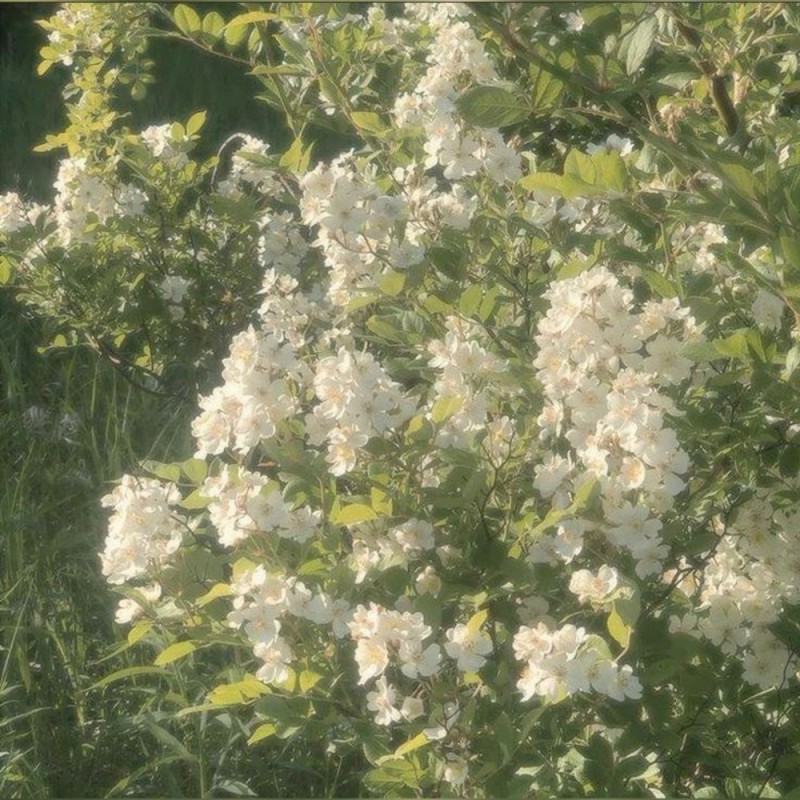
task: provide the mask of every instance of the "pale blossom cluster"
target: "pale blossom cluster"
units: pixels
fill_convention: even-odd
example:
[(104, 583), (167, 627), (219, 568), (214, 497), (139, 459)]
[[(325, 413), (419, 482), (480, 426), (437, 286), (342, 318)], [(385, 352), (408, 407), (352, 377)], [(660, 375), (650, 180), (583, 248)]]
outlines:
[(329, 296), (334, 305), (345, 306), (362, 291), (376, 287), (380, 277), (390, 270), (403, 270), (420, 261), (424, 252), (420, 246), (407, 240), (403, 234), (404, 223), (408, 216), (408, 205), (402, 196), (387, 193), (378, 186), (375, 165), (358, 168), (349, 152), (333, 160), (330, 165), (321, 164), (304, 175), (300, 182), (303, 194), (299, 205), (305, 225), (318, 226), (318, 237), (315, 243), (322, 251), (325, 263), (330, 272)]
[(234, 452), (246, 454), (261, 441), (273, 437), (282, 422), (293, 417), (299, 411), (298, 387), (304, 386), (308, 379), (308, 369), (297, 357), (290, 343), (281, 341), (275, 334), (249, 326), (246, 330), (236, 335), (231, 343), (230, 354), (223, 362), (223, 385), (215, 388), (210, 395), (200, 398), (199, 403), (202, 411), (192, 424), (192, 431), (197, 443), (196, 457), (200, 458), (224, 452), (230, 446)]
[(454, 6), (445, 13), (426, 14), (423, 10), (419, 16), (425, 16), (433, 31), (433, 38), (427, 48), (426, 62), (430, 65), (412, 92), (399, 95), (392, 111), (398, 127), (423, 127), (426, 139), (424, 146), (426, 168), (442, 167), (445, 178), (456, 181), (476, 174), (482, 168), (498, 182), (513, 181), (521, 176), (520, 157), (504, 140), (498, 130), (487, 128), (467, 130), (461, 120), (455, 102), (460, 93), (471, 85), (499, 85), (500, 79), (483, 45), (468, 22), (453, 18), (463, 13), (463, 8)]
[[(797, 669), (797, 660), (768, 627), (777, 621), (786, 604), (797, 605), (800, 600), (800, 512), (775, 506), (767, 491), (761, 491), (739, 508), (732, 524), (720, 534), (720, 539), (702, 572), (686, 569), (677, 587), (694, 601), (692, 611), (670, 619), (671, 629), (705, 637), (725, 654), (742, 659), (745, 680), (764, 689), (781, 686)], [(665, 573), (665, 580), (673, 580), (674, 572)]]
[[(382, 522), (374, 521), (355, 524), (349, 526), (353, 538), (351, 560), (356, 575), (355, 579), (357, 584), (363, 582), (370, 570), (374, 568), (380, 572), (396, 565), (407, 569), (412, 562), (422, 558), (435, 548), (435, 539), (433, 526), (427, 521), (411, 517), (405, 522), (387, 530)], [(428, 566), (416, 577), (420, 593), (436, 594), (442, 585), (433, 567)]]
[(513, 648), (517, 659), (525, 664), (517, 686), (521, 693), (523, 702), (537, 696), (552, 700), (578, 693), (598, 692), (618, 701), (628, 698), (637, 699), (641, 697), (642, 685), (629, 665), (620, 666), (601, 653), (585, 630), (569, 624), (552, 631), (543, 621), (534, 627), (522, 626), (513, 638)]
[[(125, 597), (120, 600), (115, 615), (115, 622), (121, 625), (128, 624), (141, 616), (144, 612), (144, 606), (134, 598), (130, 597)], [(137, 587), (137, 592), (146, 603), (154, 603), (160, 599), (162, 592), (161, 584), (155, 583), (148, 586)]]
[(103, 574), (111, 585), (116, 585), (153, 575), (170, 562), (180, 547), (188, 525), (186, 517), (175, 510), (174, 506), (182, 497), (176, 485), (158, 480), (124, 475), (114, 490), (102, 498), (102, 506), (114, 509), (109, 520), (104, 552), (101, 556)]
[(177, 131), (172, 124), (166, 124), (149, 126), (139, 134), (144, 145), (153, 156), (163, 162), (168, 161), (175, 167), (181, 167), (189, 161), (186, 152), (186, 143), (189, 137), (183, 136), (176, 136)]
[[(681, 354), (685, 340), (698, 336), (692, 319), (676, 300), (647, 301), (638, 313), (633, 308), (633, 292), (623, 287), (606, 267), (595, 267), (571, 279), (554, 282), (544, 294), (551, 307), (538, 325), (536, 366), (545, 394), (545, 406), (538, 419), (542, 438), (567, 440), (571, 449), (565, 456), (554, 452), (535, 468), (534, 487), (557, 508), (565, 508), (576, 489), (588, 480), (598, 480), (607, 522), (603, 532), (614, 545), (629, 550), (637, 562), (636, 570), (640, 578), (657, 572), (667, 552), (660, 535), (661, 524), (655, 516), (668, 510), (685, 485), (682, 476), (690, 465), (668, 420), (679, 411), (664, 391), (689, 379), (691, 362)], [(535, 543), (530, 554), (534, 561), (569, 561), (581, 551), (584, 533), (595, 526), (581, 519), (565, 520), (555, 535), (546, 534)]]
[(368, 608), (363, 605), (357, 606), (348, 625), (351, 637), (356, 642), (355, 657), (359, 672), (359, 685), (364, 685), (376, 678), (376, 689), (368, 695), (369, 709), (375, 711), (377, 724), (388, 725), (404, 717), (408, 719), (418, 716), (423, 712), (421, 701), (401, 696), (395, 687), (387, 682), (386, 671), (396, 666), (402, 675), (410, 679), (428, 678), (440, 672), (441, 648), (437, 643), (425, 644), (425, 640), (431, 636), (432, 628), (424, 622), (423, 614), (390, 610), (371, 602)]
[(89, 166), (85, 157), (67, 157), (61, 161), (54, 187), (57, 193), (53, 208), (53, 214), (57, 227), (57, 241), (66, 248), (74, 243), (90, 242), (93, 238), (92, 223), (103, 224), (114, 217), (136, 217), (144, 211), (147, 197), (141, 190), (131, 184), (119, 183), (112, 185), (106, 177), (99, 174)]
[(306, 418), (309, 442), (316, 445), (327, 443), (327, 458), (331, 474), (338, 476), (346, 474), (355, 468), (361, 451), (372, 436), (379, 436), (400, 425), (412, 415), (416, 408), (416, 400), (404, 393), (402, 386), (389, 378), (377, 360), (368, 352), (353, 351), (341, 346), (336, 355), (323, 358), (317, 363), (313, 383), (314, 391), (320, 402)]
[[(506, 452), (513, 436), (513, 423), (506, 417), (498, 417), (490, 422), (487, 418), (491, 399), (489, 385), (492, 376), (507, 369), (506, 362), (489, 351), (481, 343), (481, 330), (478, 324), (452, 314), (445, 320), (446, 332), (444, 339), (435, 339), (428, 342), (426, 349), (430, 357), (427, 364), (440, 372), (433, 385), (427, 415), (430, 419), (434, 414), (438, 403), (447, 402), (453, 409), (438, 426), (435, 441), (441, 447), (469, 448), (478, 433), (489, 430), (488, 447), (499, 461)], [(499, 394), (496, 390), (491, 395)]]
[(233, 607), (227, 618), (229, 627), (243, 630), (252, 645), (254, 654), (262, 662), (255, 674), (257, 678), (265, 683), (281, 683), (289, 677), (289, 667), (295, 657), (287, 638), (281, 636), (282, 618), (288, 615), (320, 625), (331, 625), (336, 636), (341, 638), (346, 635), (350, 609), (346, 601), (334, 599), (325, 592), (315, 592), (293, 576), (267, 572), (262, 564), (239, 572), (231, 584)]
[(216, 530), (220, 543), (227, 547), (234, 547), (252, 535), (275, 536), (300, 542), (308, 541), (315, 533), (321, 521), (321, 512), (305, 506), (296, 507), (284, 500), (279, 487), (261, 474), (225, 465), (218, 476), (206, 478), (201, 488), (202, 496), (213, 499), (208, 507), (209, 517)]
[(12, 234), (26, 226), (29, 222), (26, 206), (20, 197), (16, 192), (9, 192), (4, 194), (0, 195), (0, 234)]
[(269, 144), (248, 134), (238, 133), (228, 139), (238, 145), (232, 156), (230, 169), (225, 178), (218, 183), (216, 189), (218, 193), (234, 198), (239, 197), (248, 186), (253, 188), (265, 195), (271, 195), (280, 189), (275, 173), (275, 169), (268, 163)]

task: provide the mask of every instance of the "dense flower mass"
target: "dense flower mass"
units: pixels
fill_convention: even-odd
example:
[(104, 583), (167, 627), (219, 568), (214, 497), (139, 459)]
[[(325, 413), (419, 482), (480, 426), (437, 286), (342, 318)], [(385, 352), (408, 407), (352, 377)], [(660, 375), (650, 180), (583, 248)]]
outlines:
[[(11, 192), (0, 197), (0, 231), (33, 304), (66, 316), (82, 279), (106, 291), (84, 328), (122, 364), (125, 345), (160, 388), (190, 366), (216, 370), (181, 393), (196, 401), (193, 460), (144, 466), (154, 477), (125, 476), (102, 502), (111, 512), (101, 571), (124, 597), (115, 615), (160, 650), (176, 642), (204, 668), (228, 652), (202, 707), (243, 707), (255, 738), (325, 738), (332, 753), (360, 747), (371, 767), (365, 778), (370, 792), (515, 796), (626, 793), (663, 797), (723, 784), (683, 761), (712, 729), (720, 753), (731, 709), (746, 708), (746, 723), (789, 719), (785, 688), (797, 685), (800, 527), (797, 505), (797, 365), (796, 208), (794, 183), (781, 177), (800, 165), (793, 119), (748, 118), (728, 141), (710, 124), (720, 87), (707, 71), (687, 79), (686, 25), (661, 6), (636, 13), (613, 5), (554, 11), (537, 4), (410, 3), (396, 9), (278, 5), (225, 20), (172, 12), (183, 37), (247, 63), (294, 138), (286, 146), (233, 132), (205, 162), (193, 151), (205, 116), (129, 130), (104, 94), (111, 133), (95, 120), (59, 168), (52, 206), (42, 209)], [(74, 68), (83, 95), (93, 49), (120, 30), (107, 13), (69, 4), (49, 23), (53, 60)], [(737, 76), (737, 108), (775, 101)], [(769, 52), (790, 87), (799, 66)], [(318, 129), (342, 136), (315, 150), (308, 136)], [(762, 779), (730, 788), (728, 794), (760, 793)], [(101, 64), (105, 93), (120, 88)], [(124, 11), (136, 37), (141, 17)]]

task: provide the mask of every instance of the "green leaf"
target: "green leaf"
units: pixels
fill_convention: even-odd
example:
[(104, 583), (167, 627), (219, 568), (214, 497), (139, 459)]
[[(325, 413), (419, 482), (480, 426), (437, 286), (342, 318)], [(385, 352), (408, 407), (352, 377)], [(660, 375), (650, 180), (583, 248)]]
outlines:
[(277, 730), (276, 726), (272, 723), (265, 723), (256, 728), (247, 741), (248, 746), (251, 746), (264, 739), (275, 735)]
[(231, 587), (228, 583), (218, 582), (206, 593), (196, 599), (195, 603), (200, 607), (202, 607), (217, 599), (229, 596), (233, 594), (233, 591)]
[(205, 123), (207, 115), (205, 111), (201, 111), (192, 115), (186, 123), (186, 135), (191, 136), (198, 132), (202, 128)]
[(554, 106), (564, 89), (564, 85), (561, 80), (555, 77), (549, 72), (531, 63), (529, 70), (529, 74), (532, 84), (532, 102), (533, 108), (537, 111), (543, 111)]
[(626, 71), (629, 76), (637, 72), (650, 51), (659, 25), (653, 13), (640, 21), (633, 30), (627, 49), (626, 58)]
[(393, 756), (389, 756), (387, 760), (394, 758), (399, 758), (413, 751), (430, 744), (431, 740), (422, 731), (420, 733), (409, 739), (398, 747)]
[(457, 395), (452, 395), (439, 398), (433, 405), (431, 411), (431, 419), (435, 424), (439, 424), (444, 421), (461, 408), (463, 404), (463, 398)]
[(402, 273), (390, 270), (380, 278), (378, 285), (381, 291), (385, 294), (391, 296), (396, 296), (402, 291), (406, 280), (406, 275)]
[(262, 22), (266, 22), (278, 18), (274, 12), (262, 11), (251, 11), (239, 15), (231, 19), (227, 24), (228, 28), (243, 26)]
[(480, 284), (476, 283), (469, 286), (462, 294), (459, 303), (459, 311), (466, 317), (470, 317), (478, 310), (483, 296), (483, 290)]
[(351, 119), (358, 129), (368, 133), (380, 136), (388, 131), (390, 127), (376, 112), (353, 111), (351, 115)]
[(500, 128), (523, 121), (531, 115), (531, 108), (510, 91), (499, 87), (483, 86), (477, 86), (468, 90), (456, 100), (456, 105), (463, 118), (469, 123), (479, 127)]
[(207, 507), (212, 502), (212, 498), (207, 497), (201, 493), (201, 489), (195, 489), (177, 504), (182, 508), (188, 510), (195, 510)]
[(749, 353), (746, 333), (742, 331), (737, 331), (724, 339), (716, 340), (713, 343), (719, 353), (725, 356), (736, 358), (747, 358)]
[(212, 11), (205, 15), (202, 21), (202, 29), (203, 33), (207, 34), (211, 39), (217, 39), (225, 26), (224, 18), (217, 11)]
[(181, 641), (173, 644), (169, 646), (158, 655), (154, 662), (154, 666), (163, 666), (173, 662), (193, 652), (197, 649), (197, 643), (189, 641)]
[(332, 512), (330, 521), (336, 525), (344, 525), (355, 524), (375, 519), (378, 517), (377, 513), (368, 505), (356, 503), (343, 507), (337, 512)]
[(195, 10), (189, 6), (184, 4), (180, 4), (175, 9), (173, 13), (173, 18), (175, 23), (179, 30), (190, 37), (201, 29), (201, 19)]
[(393, 512), (393, 505), (392, 498), (380, 488), (373, 486), (370, 493), (371, 499), (371, 504), (374, 511), (381, 516), (391, 516)]
[(254, 676), (250, 675), (240, 681), (215, 687), (208, 695), (208, 701), (215, 706), (224, 705), (235, 705), (252, 700), (262, 695), (269, 695), (271, 690)]
[(307, 148), (303, 147), (302, 139), (298, 137), (293, 142), (289, 149), (282, 155), (279, 161), (279, 165), (284, 168), (299, 173), (306, 173), (309, 164), (313, 145), (311, 145)]
[(559, 195), (565, 199), (573, 199), (577, 197), (587, 197), (600, 194), (604, 191), (600, 188), (587, 183), (574, 175), (560, 175), (548, 172), (537, 172), (520, 178), (518, 183), (522, 188), (531, 191), (537, 190)]
[(474, 634), (478, 632), (488, 617), (488, 609), (481, 609), (472, 615), (466, 624), (466, 626), (470, 633)]
[(175, 483), (180, 480), (181, 468), (179, 464), (171, 463), (163, 463), (150, 460), (142, 461), (142, 467), (148, 472), (163, 480)]
[(96, 690), (114, 682), (141, 675), (158, 675), (165, 678), (164, 671), (154, 666), (138, 666), (136, 667), (130, 667), (118, 670), (106, 676), (91, 686), (91, 690)]
[(310, 670), (305, 670), (300, 673), (298, 680), (301, 693), (307, 693), (312, 688), (324, 677), (320, 674)]
[(624, 621), (618, 612), (615, 605), (612, 610), (607, 619), (607, 628), (612, 637), (624, 648), (630, 643), (631, 629)]
[(192, 483), (199, 485), (205, 480), (208, 470), (208, 463), (201, 459), (192, 458), (182, 462), (180, 466), (182, 471)]
[(127, 639), (128, 643), (132, 645), (142, 639), (152, 628), (152, 623), (148, 621), (138, 621), (131, 629), (128, 634)]

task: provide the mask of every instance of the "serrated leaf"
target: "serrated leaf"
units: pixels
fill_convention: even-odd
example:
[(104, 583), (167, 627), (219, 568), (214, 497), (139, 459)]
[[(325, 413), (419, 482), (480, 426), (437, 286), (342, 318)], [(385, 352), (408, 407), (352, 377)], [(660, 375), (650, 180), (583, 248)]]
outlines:
[(196, 489), (181, 500), (178, 504), (181, 508), (188, 510), (194, 510), (204, 508), (208, 506), (211, 503), (212, 499), (202, 494), (200, 489)]
[(248, 25), (261, 22), (265, 22), (278, 18), (274, 12), (262, 11), (251, 11), (236, 16), (227, 23), (227, 27), (235, 27)]
[(542, 191), (560, 196), (568, 200), (580, 197), (587, 197), (603, 193), (601, 189), (585, 182), (573, 175), (560, 175), (548, 172), (536, 172), (520, 179), (518, 183), (524, 189), (531, 191)]
[(718, 350), (714, 343), (705, 341), (694, 342), (684, 346), (681, 351), (684, 357), (696, 362), (711, 361), (725, 357)]
[(393, 757), (398, 758), (403, 756), (426, 745), (430, 744), (430, 740), (421, 732), (400, 745), (395, 752)]
[(373, 486), (371, 489), (371, 505), (376, 514), (383, 516), (391, 516), (393, 512), (393, 505), (392, 498), (380, 488)]
[(264, 684), (253, 676), (248, 676), (240, 681), (215, 687), (208, 695), (208, 702), (215, 706), (240, 704), (254, 699), (260, 696), (270, 694), (270, 689)]
[(607, 628), (612, 637), (624, 648), (628, 646), (630, 641), (631, 629), (625, 623), (614, 606), (612, 610), (607, 619)]
[(171, 482), (177, 482), (180, 478), (180, 465), (172, 463), (168, 464), (149, 460), (142, 462), (142, 467), (148, 472), (163, 480)]
[(197, 644), (190, 641), (177, 642), (169, 646), (158, 655), (154, 662), (154, 666), (163, 666), (184, 657), (197, 649)]
[(468, 90), (456, 100), (456, 105), (463, 118), (469, 123), (479, 127), (500, 128), (520, 122), (528, 118), (531, 114), (531, 108), (513, 93), (500, 87), (486, 86), (477, 86)]
[(189, 479), (193, 483), (198, 485), (202, 483), (207, 475), (208, 469), (208, 463), (201, 459), (192, 458), (182, 462), (180, 466), (182, 471)]
[(210, 37), (217, 38), (225, 26), (225, 20), (218, 12), (212, 11), (204, 16), (202, 22), (202, 31), (210, 36)]

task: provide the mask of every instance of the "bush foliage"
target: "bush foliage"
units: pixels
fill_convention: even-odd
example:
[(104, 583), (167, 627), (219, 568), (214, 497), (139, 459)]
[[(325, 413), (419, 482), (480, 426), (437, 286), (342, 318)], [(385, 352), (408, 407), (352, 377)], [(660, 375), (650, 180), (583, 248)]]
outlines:
[[(123, 476), (101, 501), (111, 511), (100, 569), (121, 596), (115, 622), (130, 629), (120, 649), (143, 660), (103, 677), (98, 688), (131, 679), (151, 688), (154, 700), (139, 722), (190, 768), (202, 796), (273, 791), (249, 775), (245, 744), (308, 766), (284, 792), (397, 796), (780, 796), (800, 780), (796, 730), (800, 586), (798, 484), (800, 130), (791, 105), (797, 86), (800, 12), (785, 4), (271, 4), (208, 10), (199, 5), (67, 5), (48, 21), (40, 71), (66, 65), (69, 126), (44, 146), (65, 149), (50, 207), (9, 194), (2, 197), (3, 276), (22, 300), (56, 325), (59, 346), (86, 342), (149, 392), (198, 398), (193, 451)], [(196, 155), (213, 107), (137, 131), (119, 109), (122, 97), (144, 98), (152, 81), (151, 42), (166, 36), (241, 66), (291, 135), (280, 147), (249, 130), (231, 134), (213, 156)], [(199, 756), (185, 748), (184, 736), (201, 743)], [(136, 792), (139, 774), (116, 788)]]

